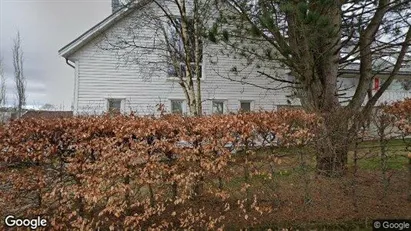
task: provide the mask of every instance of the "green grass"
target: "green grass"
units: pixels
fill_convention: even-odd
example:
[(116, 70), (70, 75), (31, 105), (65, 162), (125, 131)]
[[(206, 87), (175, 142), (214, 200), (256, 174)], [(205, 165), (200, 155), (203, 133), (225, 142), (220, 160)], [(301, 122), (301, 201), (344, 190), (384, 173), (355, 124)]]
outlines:
[[(380, 170), (382, 167), (381, 149), (381, 145), (379, 141), (366, 141), (359, 144), (357, 151), (357, 165), (360, 169), (369, 170)], [(408, 152), (406, 149), (406, 143), (400, 139), (394, 140), (389, 140), (387, 144), (386, 155), (387, 170), (407, 170), (408, 160), (407, 156)], [(348, 166), (353, 168), (354, 164), (354, 152), (353, 147), (349, 154)], [(411, 139), (406, 139), (406, 142), (411, 142)]]
[[(407, 169), (408, 159), (406, 156), (396, 155), (392, 155), (387, 157), (387, 170), (405, 170)], [(362, 169), (369, 170), (378, 170), (382, 168), (382, 161), (380, 157), (372, 157), (374, 158), (370, 158), (363, 160), (358, 161), (358, 167)]]
[[(304, 155), (304, 160), (308, 168), (308, 171), (313, 171), (316, 165), (315, 150), (313, 147), (305, 147), (301, 148), (291, 147), (275, 147), (271, 148), (265, 148), (258, 150), (253, 154), (247, 156), (248, 160), (255, 166), (267, 164), (263, 161), (267, 161), (267, 156), (278, 157), (283, 163), (274, 163), (275, 167), (274, 177), (288, 177), (300, 173), (301, 169), (300, 154)], [(381, 156), (381, 145), (379, 141), (363, 141), (357, 148), (357, 167), (366, 170), (380, 170), (382, 165)], [(408, 160), (407, 155), (406, 144), (402, 139), (388, 140), (386, 153), (387, 157), (387, 170), (406, 170), (408, 165)], [(354, 167), (354, 147), (351, 147), (348, 156), (348, 167)], [(246, 156), (244, 152), (239, 152), (233, 157), (241, 162), (244, 160)], [(411, 143), (411, 138), (405, 141)]]
[[(406, 146), (406, 143), (411, 143), (411, 139), (409, 138), (405, 139), (405, 141), (401, 139), (395, 139), (389, 140), (387, 144), (391, 150), (405, 150)], [(374, 140), (372, 141), (365, 141), (359, 144), (359, 149), (364, 148), (379, 149), (380, 145), (379, 141), (378, 140)]]

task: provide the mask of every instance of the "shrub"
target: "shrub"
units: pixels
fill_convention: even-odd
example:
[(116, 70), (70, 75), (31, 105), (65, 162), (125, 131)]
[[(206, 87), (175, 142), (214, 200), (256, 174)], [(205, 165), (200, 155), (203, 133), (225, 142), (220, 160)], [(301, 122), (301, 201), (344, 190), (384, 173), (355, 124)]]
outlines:
[[(315, 130), (320, 121), (315, 115), (295, 110), (284, 110), (277, 112), (266, 112), (200, 117), (196, 118), (167, 115), (161, 118), (154, 118), (118, 115), (114, 116), (81, 117), (58, 119), (27, 119), (14, 121), (0, 128), (0, 165), (2, 169), (0, 176), (1, 182), (8, 182), (0, 192), (9, 204), (5, 210), (10, 212), (12, 207), (26, 217), (41, 215), (47, 218), (54, 229), (94, 229), (99, 228), (130, 229), (211, 228), (221, 227), (231, 203), (238, 203), (229, 200), (229, 194), (220, 187), (203, 183), (227, 177), (223, 174), (229, 169), (233, 149), (249, 152), (261, 145), (274, 145), (278, 138), (283, 146), (309, 145), (314, 137)], [(226, 209), (222, 211), (204, 210), (204, 203), (224, 203)], [(250, 208), (261, 212), (263, 208), (258, 206), (257, 199), (247, 198)], [(268, 134), (275, 135), (277, 139), (266, 139)]]

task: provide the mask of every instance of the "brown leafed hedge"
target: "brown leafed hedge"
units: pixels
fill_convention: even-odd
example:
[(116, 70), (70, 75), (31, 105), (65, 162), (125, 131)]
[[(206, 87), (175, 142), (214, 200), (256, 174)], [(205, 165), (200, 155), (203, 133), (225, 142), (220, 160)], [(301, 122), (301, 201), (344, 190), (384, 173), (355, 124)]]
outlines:
[[(1, 186), (0, 193), (7, 203), (2, 212), (28, 217), (41, 215), (47, 219), (54, 229), (94, 229), (99, 228), (126, 229), (214, 228), (221, 227), (232, 203), (238, 204), (248, 219), (247, 211), (253, 210), (259, 213), (269, 212), (269, 208), (258, 207), (258, 198), (251, 196), (242, 201), (232, 201), (223, 187), (207, 183), (216, 180), (223, 181), (226, 177), (225, 170), (229, 168), (232, 155), (251, 152), (259, 147), (269, 145), (306, 145), (311, 142), (320, 121), (315, 115), (295, 110), (276, 112), (266, 112), (192, 118), (169, 115), (159, 118), (128, 116), (119, 116), (80, 117), (60, 119), (30, 119), (14, 121), (1, 127), (0, 132), (0, 181), (4, 182)], [(225, 210), (210, 212), (203, 207), (207, 203), (223, 203)]]
[(411, 98), (406, 98), (405, 100), (396, 102), (390, 105), (385, 108), (386, 113), (393, 115), (395, 118), (395, 124), (399, 129), (402, 133), (403, 136), (407, 136), (411, 134)]

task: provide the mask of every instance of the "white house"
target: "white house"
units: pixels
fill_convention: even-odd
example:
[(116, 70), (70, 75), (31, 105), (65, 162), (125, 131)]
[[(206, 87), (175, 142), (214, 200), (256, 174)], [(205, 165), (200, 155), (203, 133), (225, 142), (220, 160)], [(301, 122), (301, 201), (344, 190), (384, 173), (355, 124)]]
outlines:
[[(66, 59), (67, 64), (73, 67), (75, 78), (73, 104), (74, 114), (100, 114), (112, 109), (118, 109), (125, 113), (132, 112), (139, 114), (156, 114), (158, 105), (163, 104), (168, 112), (187, 112), (187, 106), (183, 91), (169, 71), (164, 71), (168, 67), (152, 66), (162, 58), (157, 52), (148, 52), (141, 56), (138, 61), (131, 59), (133, 53), (129, 51), (121, 51), (114, 49), (107, 49), (107, 43), (120, 39), (131, 39), (132, 33), (138, 33), (140, 39), (132, 42), (142, 46), (148, 43), (152, 43), (155, 37), (156, 31), (146, 23), (133, 32), (129, 31), (148, 11), (157, 12), (154, 5), (148, 0), (141, 0), (137, 6), (132, 8), (120, 8), (117, 0), (112, 0), (113, 13), (60, 50), (59, 54)], [(281, 90), (263, 89), (255, 86), (268, 86), (268, 88), (282, 87), (258, 74), (255, 66), (251, 65), (237, 73), (241, 81), (234, 82), (224, 78), (233, 74), (233, 67), (240, 65), (242, 60), (221, 53), (222, 45), (204, 42), (204, 56), (202, 66), (202, 86), (203, 110), (204, 114), (236, 112), (240, 109), (247, 110), (275, 110), (280, 107), (290, 105), (299, 105), (299, 100), (287, 97), (292, 93), (288, 87)], [(399, 79), (390, 88), (382, 97), (381, 101), (392, 101), (411, 96), (409, 89)], [(342, 88), (348, 88), (355, 85), (357, 81), (356, 75), (358, 68), (353, 64), (345, 73), (341, 79)], [(288, 70), (279, 66), (261, 66), (265, 71), (283, 77), (288, 77)], [(399, 78), (411, 77), (411, 72), (403, 71)], [(377, 77), (374, 88), (378, 88), (381, 80)], [(344, 92), (349, 96), (354, 93), (349, 89)], [(251, 85), (244, 82), (251, 82)]]

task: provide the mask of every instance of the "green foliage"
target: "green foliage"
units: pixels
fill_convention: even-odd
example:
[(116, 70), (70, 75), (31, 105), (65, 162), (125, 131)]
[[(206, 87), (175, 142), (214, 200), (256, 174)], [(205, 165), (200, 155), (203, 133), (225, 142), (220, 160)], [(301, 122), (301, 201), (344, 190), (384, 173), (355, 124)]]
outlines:
[(325, 28), (329, 26), (330, 26), (330, 21), (329, 17), (325, 16), (322, 16), (318, 17), (317, 27), (318, 26), (320, 28)]
[(265, 55), (269, 60), (273, 59), (272, 53), (272, 49), (265, 49), (264, 51)]
[(314, 24), (319, 20), (320, 16), (318, 13), (314, 12), (308, 12), (306, 17), (305, 18), (305, 23), (308, 24)]
[(208, 38), (211, 42), (216, 43), (217, 43), (218, 26), (218, 24), (216, 23), (214, 23), (212, 27), (208, 32)]
[(228, 30), (224, 29), (222, 34), (223, 36), (223, 41), (227, 42), (228, 40), (229, 42), (229, 34)]
[(298, 13), (303, 16), (303, 19), (307, 13), (308, 9), (308, 5), (307, 2), (303, 1), (299, 1), (296, 6), (298, 10)]
[[(389, 156), (387, 160), (387, 170), (402, 170), (406, 169), (406, 167), (408, 159), (407, 157), (394, 154), (390, 156)], [(358, 161), (358, 167), (368, 170), (377, 170), (381, 169), (381, 158), (379, 157), (374, 157), (370, 158), (364, 159)]]
[(252, 25), (250, 29), (250, 34), (255, 37), (257, 37), (261, 36), (261, 32), (258, 26), (254, 25)]
[(273, 29), (276, 27), (275, 22), (273, 18), (273, 13), (269, 11), (264, 11), (261, 17), (260, 18), (261, 24), (265, 27), (272, 30)]
[(295, 8), (294, 4), (290, 1), (286, 1), (282, 2), (279, 6), (280, 10), (281, 11), (285, 13), (290, 13), (294, 11), (295, 9)]

